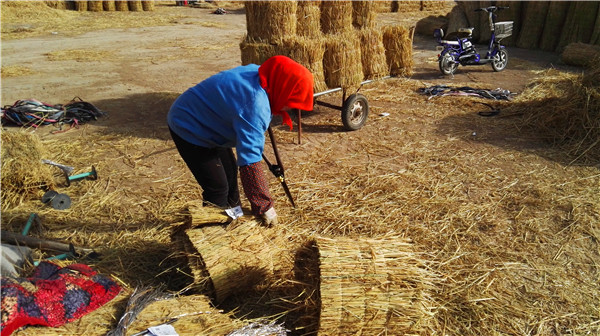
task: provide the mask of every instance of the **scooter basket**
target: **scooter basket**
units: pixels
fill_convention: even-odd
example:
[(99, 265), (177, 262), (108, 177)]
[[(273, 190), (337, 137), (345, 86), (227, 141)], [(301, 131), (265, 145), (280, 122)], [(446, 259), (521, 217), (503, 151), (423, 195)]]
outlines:
[(512, 35), (513, 25), (513, 21), (506, 21), (502, 22), (498, 22), (494, 24), (495, 34), (497, 38), (503, 38), (508, 37)]

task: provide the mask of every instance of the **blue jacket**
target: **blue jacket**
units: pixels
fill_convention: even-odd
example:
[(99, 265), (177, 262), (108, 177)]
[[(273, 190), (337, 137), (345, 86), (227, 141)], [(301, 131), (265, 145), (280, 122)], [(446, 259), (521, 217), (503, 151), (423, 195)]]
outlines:
[(259, 65), (249, 64), (218, 73), (185, 91), (182, 95), (178, 97), (170, 109), (167, 119), (169, 126), (174, 133), (190, 143), (207, 148), (222, 147), (236, 148), (238, 166), (243, 166), (261, 161), (265, 140), (265, 133), (272, 119), (269, 100), (266, 92), (260, 85), (258, 70)]

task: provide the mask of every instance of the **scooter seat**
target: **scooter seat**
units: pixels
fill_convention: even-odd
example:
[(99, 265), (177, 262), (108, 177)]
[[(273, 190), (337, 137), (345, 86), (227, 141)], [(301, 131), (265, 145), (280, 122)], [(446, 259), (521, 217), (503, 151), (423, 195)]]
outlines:
[(444, 44), (453, 45), (457, 45), (457, 46), (459, 45), (459, 41), (455, 40), (441, 40), (440, 42)]
[[(444, 38), (446, 40), (454, 40), (467, 38), (471, 36), (472, 34), (472, 30), (475, 28), (471, 28), (471, 30), (469, 31), (461, 31), (448, 33)], [(463, 29), (465, 28), (460, 28)]]

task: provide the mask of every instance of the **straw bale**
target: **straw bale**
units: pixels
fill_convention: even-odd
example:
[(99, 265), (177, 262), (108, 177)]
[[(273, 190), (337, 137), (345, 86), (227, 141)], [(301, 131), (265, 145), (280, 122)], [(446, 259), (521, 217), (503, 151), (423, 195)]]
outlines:
[(423, 7), (423, 1), (413, 1), (410, 0), (406, 1), (397, 1), (397, 11), (403, 13), (407, 12), (411, 12), (422, 11)]
[(103, 5), (102, 1), (88, 1), (87, 7), (89, 11), (98, 12), (104, 11), (103, 10)]
[(179, 296), (155, 301), (139, 312), (135, 320), (127, 329), (126, 335), (132, 335), (145, 330), (150, 327), (163, 324), (175, 318), (178, 320), (170, 323), (179, 335), (190, 335), (222, 336), (242, 326), (244, 322), (232, 318), (230, 314), (226, 314), (212, 306), (209, 298), (203, 295), (192, 295), (188, 296)]
[(562, 27), (565, 21), (569, 6), (569, 2), (565, 1), (551, 1), (549, 4), (545, 20), (543, 24), (543, 29), (539, 44), (539, 48), (546, 51), (553, 51), (556, 49), (558, 42), (558, 38), (561, 34)]
[(143, 11), (154, 11), (155, 7), (155, 1), (153, 0), (146, 0), (141, 2), (142, 4)]
[(390, 75), (395, 76), (408, 76), (412, 75), (413, 71), (412, 42), (414, 28), (407, 28), (403, 26), (387, 26), (383, 28), (383, 41), (385, 49), (386, 59)]
[(320, 25), (321, 11), (320, 7), (321, 5), (321, 1), (309, 0), (303, 1), (298, 1), (297, 12), (297, 27), (296, 34), (300, 36), (314, 38), (319, 38), (322, 34)]
[(37, 135), (26, 131), (20, 130), (11, 131), (3, 130), (1, 133), (1, 180), (2, 190), (1, 197), (3, 210), (21, 204), (23, 201), (41, 196), (43, 189), (53, 189), (55, 185), (53, 177), (53, 170), (49, 165), (42, 163), (41, 159), (49, 159), (48, 154)]
[(142, 1), (140, 0), (129, 0), (128, 3), (128, 7), (129, 11), (143, 11)]
[(250, 39), (257, 42), (276, 42), (287, 36), (292, 36), (296, 34), (297, 20), (296, 11), (297, 13), (297, 3), (294, 1), (245, 1), (247, 34)]
[[(249, 290), (255, 286), (291, 272), (292, 262), (293, 257), (289, 254), (287, 233), (282, 228), (265, 228), (253, 219), (242, 217), (227, 226), (221, 225), (207, 224), (197, 228), (192, 228), (185, 230), (185, 234), (191, 244), (193, 257), (196, 263), (200, 257), (205, 269), (196, 271), (196, 282), (205, 282), (207, 274), (210, 279), (210, 285), (206, 287), (214, 290), (211, 294), (217, 302), (221, 302), (233, 294)], [(199, 212), (193, 212), (192, 217)]]
[(260, 65), (269, 58), (273, 56), (277, 55), (277, 46), (274, 44), (262, 42), (258, 42), (254, 41), (247, 36), (246, 36), (240, 44), (241, 57), (241, 61), (242, 65), (252, 64), (256, 64)]
[(88, 1), (74, 1), (75, 3), (75, 9), (78, 11), (87, 11), (88, 9)]
[(109, 1), (102, 1), (103, 6), (103, 10), (106, 11), (115, 11), (116, 9), (115, 1), (113, 0)]
[(357, 33), (353, 31), (341, 34), (330, 34), (325, 41), (325, 49), (323, 63), (326, 84), (330, 88), (349, 88), (358, 87), (364, 76), (362, 71), (360, 39)]
[(323, 1), (321, 5), (321, 29), (324, 34), (335, 34), (348, 32), (353, 29), (353, 6), (352, 1), (336, 0), (330, 0), (326, 1)]
[(323, 59), (325, 48), (323, 40), (317, 39), (318, 40), (298, 36), (289, 38), (283, 40), (279, 48), (278, 54), (287, 56), (306, 67), (313, 75), (314, 83), (314, 92), (320, 92), (326, 90), (327, 86), (325, 82), (325, 78), (323, 66)]
[(561, 61), (566, 64), (578, 66), (589, 66), (600, 57), (600, 46), (590, 44), (580, 43), (572, 43), (567, 45), (561, 55)]
[(359, 32), (361, 43), (361, 57), (364, 79), (373, 79), (380, 78), (387, 75), (387, 64), (384, 45), (383, 44), (383, 35), (381, 31), (377, 29), (364, 29)]
[(523, 23), (521, 27), (521, 31), (516, 43), (516, 46), (520, 48), (533, 49), (538, 47), (547, 15), (550, 2), (546, 1), (533, 1), (529, 2), (525, 2), (523, 10), (524, 14), (527, 18)]
[[(525, 17), (522, 17), (522, 11), (525, 2), (521, 1), (503, 0), (496, 2), (496, 6), (508, 7), (508, 9), (504, 10), (498, 12), (497, 22), (506, 21), (513, 21), (513, 32), (511, 36), (503, 39), (502, 41), (504, 45), (510, 46), (514, 46), (516, 43), (516, 41), (520, 34), (522, 25)], [(486, 38), (485, 35), (482, 42), (487, 44), (489, 41), (489, 35)], [(489, 33), (489, 28), (487, 28), (487, 32)], [(484, 18), (486, 21), (487, 23), (487, 18)], [(560, 23), (559, 26), (563, 26)]]
[(334, 239), (321, 237), (316, 240), (319, 253), (320, 277), (320, 295), (321, 301), (319, 334), (330, 335), (392, 335), (419, 334), (427, 329), (431, 321), (431, 298), (429, 293), (433, 282), (433, 276), (426, 266), (427, 262), (414, 252), (411, 242), (398, 237), (387, 237), (379, 239), (340, 237)]
[(600, 45), (600, 9), (599, 7), (596, 20), (592, 34), (592, 35), (589, 42), (590, 44), (599, 45)]
[(353, 9), (353, 26), (358, 29), (363, 29), (373, 28), (376, 23), (375, 0), (367, 0), (365, 1), (352, 1)]
[(129, 8), (128, 1), (119, 0), (115, 0), (115, 5), (116, 11), (129, 11)]
[(130, 294), (130, 290), (123, 290), (113, 299), (97, 309), (72, 322), (57, 327), (37, 326), (30, 326), (24, 329), (18, 330), (13, 333), (14, 336), (37, 336), (41, 335), (48, 336), (79, 336), (83, 335), (90, 336), (105, 336), (118, 322), (118, 320), (125, 308)]
[(562, 31), (556, 52), (562, 52), (567, 45), (574, 42), (588, 43), (591, 39), (598, 11), (600, 6), (600, 2), (594, 1), (573, 1), (570, 4), (568, 13)]
[(441, 28), (446, 32), (449, 32), (448, 27), (448, 23), (449, 19), (445, 16), (439, 16), (431, 15), (419, 20), (416, 24), (415, 29), (415, 33), (429, 37), (433, 35), (434, 29)]

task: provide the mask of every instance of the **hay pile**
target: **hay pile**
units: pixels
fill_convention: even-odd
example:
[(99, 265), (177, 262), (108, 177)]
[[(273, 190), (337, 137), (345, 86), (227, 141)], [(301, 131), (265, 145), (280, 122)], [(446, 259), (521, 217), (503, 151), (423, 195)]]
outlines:
[[(260, 64), (273, 55), (286, 55), (308, 68), (313, 74), (315, 81), (314, 92), (324, 91), (328, 88), (357, 88), (363, 80), (379, 78), (388, 75), (407, 75), (412, 72), (408, 70), (412, 65), (412, 36), (408, 34), (388, 35), (389, 45), (395, 48), (387, 58), (381, 28), (376, 28), (376, 15), (378, 7), (374, 1), (337, 1), (253, 1), (245, 3), (247, 27), (247, 33), (240, 45), (242, 64)], [(400, 44), (403, 49), (397, 49)]]
[(49, 165), (42, 163), (41, 159), (49, 159), (48, 154), (37, 135), (25, 130), (21, 130), (9, 131), (5, 130), (1, 132), (1, 179), (2, 191), (1, 195), (2, 205), (2, 210), (8, 209), (19, 205), (24, 201), (40, 197), (45, 189), (53, 189), (55, 184), (53, 175), (54, 171)]
[(524, 125), (546, 136), (548, 140), (561, 147), (576, 160), (595, 162), (600, 161), (600, 66), (598, 62), (599, 58), (582, 74), (573, 74), (551, 69), (538, 73), (538, 77), (532, 81), (523, 93), (514, 101), (515, 105), (510, 107), (511, 111), (525, 112)]

